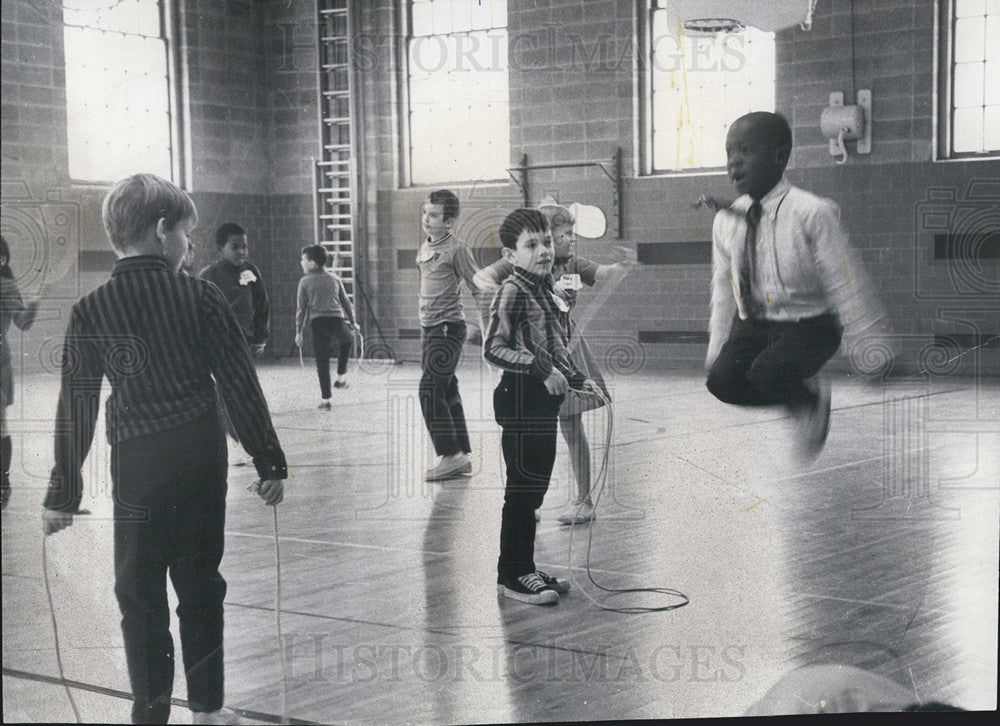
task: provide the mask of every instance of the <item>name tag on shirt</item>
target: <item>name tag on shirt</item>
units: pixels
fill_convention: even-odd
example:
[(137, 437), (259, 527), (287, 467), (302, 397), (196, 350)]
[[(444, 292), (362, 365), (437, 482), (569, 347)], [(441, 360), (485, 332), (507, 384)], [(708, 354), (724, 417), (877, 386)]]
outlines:
[(570, 308), (569, 304), (562, 296), (558, 294), (553, 292), (551, 296), (557, 307), (561, 312), (565, 313), (569, 312)]
[(567, 273), (560, 276), (560, 277), (555, 283), (555, 288), (562, 290), (570, 290), (575, 291), (581, 289), (583, 286), (580, 274), (571, 274)]
[(416, 260), (418, 264), (428, 262), (434, 259), (438, 253), (428, 247), (423, 247), (418, 251), (417, 260)]

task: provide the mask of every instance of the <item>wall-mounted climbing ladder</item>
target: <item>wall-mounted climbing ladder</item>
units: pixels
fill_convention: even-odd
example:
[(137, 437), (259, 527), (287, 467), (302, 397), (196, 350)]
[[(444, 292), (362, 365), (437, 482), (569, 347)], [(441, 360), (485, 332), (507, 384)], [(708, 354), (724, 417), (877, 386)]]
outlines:
[(352, 82), (352, 0), (318, 0), (319, 111), (321, 154), (314, 167), (314, 200), (316, 239), (330, 252), (331, 270), (343, 280), (346, 290), (353, 302), (355, 290), (357, 225), (355, 212), (357, 195), (355, 166), (356, 154), (356, 128)]

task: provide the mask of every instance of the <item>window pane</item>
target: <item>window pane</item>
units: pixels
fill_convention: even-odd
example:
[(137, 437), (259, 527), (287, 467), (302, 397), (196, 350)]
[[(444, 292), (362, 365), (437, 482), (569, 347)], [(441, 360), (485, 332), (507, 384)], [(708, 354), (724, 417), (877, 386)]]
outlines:
[(651, 17), (651, 97), (653, 160), (654, 170), (722, 167), (725, 163), (724, 141), (728, 127), (735, 119), (752, 110), (774, 111), (774, 35), (751, 28), (742, 33), (713, 37), (677, 37), (670, 32), (666, 11), (654, 10)]
[(1000, 104), (1000, 61), (988, 61), (985, 65), (985, 77), (984, 81), (985, 99), (986, 105)]
[(982, 15), (986, 12), (985, 0), (955, 0), (955, 14), (957, 18), (960, 18), (972, 15)]
[(959, 64), (955, 67), (954, 86), (954, 107), (982, 106), (984, 90), (983, 86), (984, 78), (984, 64), (980, 62)]
[(955, 109), (954, 118), (953, 149), (958, 152), (979, 152), (983, 150), (983, 130), (984, 115), (982, 106), (981, 107)]
[[(430, 7), (430, 25), (434, 35), (412, 38), (409, 45), (410, 149), (411, 181), (416, 184), (446, 181), (461, 181), (502, 177), (509, 162), (509, 111), (507, 73), (506, 3), (488, 2), (479, 3), (462, 0), (434, 0), (429, 3), (414, 2), (410, 9), (417, 15), (419, 4)], [(491, 26), (499, 5), (505, 10), (501, 26)], [(419, 29), (415, 18), (414, 33)]]
[[(1000, 60), (1000, 7), (994, 14), (987, 16), (986, 23), (985, 37), (990, 39), (990, 42), (986, 43), (985, 54), (985, 58), (989, 60)], [(1000, 5), (1000, 0), (998, 0), (998, 5)]]
[(996, 151), (1000, 150), (1000, 105), (992, 105), (985, 108), (984, 121), (984, 151)]
[(163, 37), (142, 34), (151, 31), (160, 32), (160, 9), (157, 0), (126, 0), (113, 4), (66, 0), (64, 4), (64, 18), (67, 23), (83, 23), (89, 27), (66, 26), (64, 30), (66, 70), (68, 151), (70, 178), (91, 181), (112, 181), (140, 170), (171, 178), (169, 91), (166, 64), (166, 45)]
[(423, 36), (433, 34), (432, 23), (431, 6), (430, 2), (414, 2), (411, 9), (412, 31), (412, 36)]
[(983, 59), (985, 50), (985, 16), (980, 16), (958, 19), (955, 25), (955, 46), (954, 61), (959, 63)]

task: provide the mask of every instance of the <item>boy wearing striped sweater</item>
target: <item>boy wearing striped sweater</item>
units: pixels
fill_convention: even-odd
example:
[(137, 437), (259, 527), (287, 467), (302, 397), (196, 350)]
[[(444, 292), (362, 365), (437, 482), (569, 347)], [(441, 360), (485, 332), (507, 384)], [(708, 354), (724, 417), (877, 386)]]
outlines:
[(168, 572), (176, 592), (189, 703), (196, 723), (229, 723), (235, 714), (223, 707), (223, 603), (227, 586), (218, 569), (224, 550), (227, 449), (217, 407), (216, 383), (241, 441), (254, 460), (260, 480), (256, 491), (271, 506), (281, 501), (287, 469), (244, 335), (222, 292), (214, 284), (178, 273), (197, 215), (191, 197), (170, 182), (146, 173), (120, 181), (103, 201), (103, 222), (118, 258), (109, 281), (73, 305), (64, 344), (61, 389), (56, 418), (55, 463), (44, 504), (43, 527), (46, 536), (71, 525), (82, 495), (82, 468), (93, 439), (103, 378), (108, 378), (112, 392), (106, 403), (107, 438), (110, 444), (114, 505), (115, 592), (121, 612), (126, 659), (133, 693), (132, 722), (166, 724), (170, 710), (175, 661), (165, 580)]

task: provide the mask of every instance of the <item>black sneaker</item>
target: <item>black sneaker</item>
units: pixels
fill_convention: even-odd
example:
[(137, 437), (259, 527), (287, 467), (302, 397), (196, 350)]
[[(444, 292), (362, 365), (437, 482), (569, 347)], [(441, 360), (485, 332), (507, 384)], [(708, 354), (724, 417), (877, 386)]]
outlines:
[(350, 386), (349, 385), (347, 381), (335, 381), (333, 385), (334, 387), (340, 389), (347, 388)]
[(517, 578), (506, 578), (497, 585), (498, 594), (525, 603), (542, 605), (558, 603), (559, 597), (558, 593), (553, 589), (536, 573), (532, 572)]
[(570, 584), (568, 581), (553, 577), (542, 571), (536, 571), (536, 573), (544, 582), (549, 587), (559, 594), (566, 594), (571, 588)]

